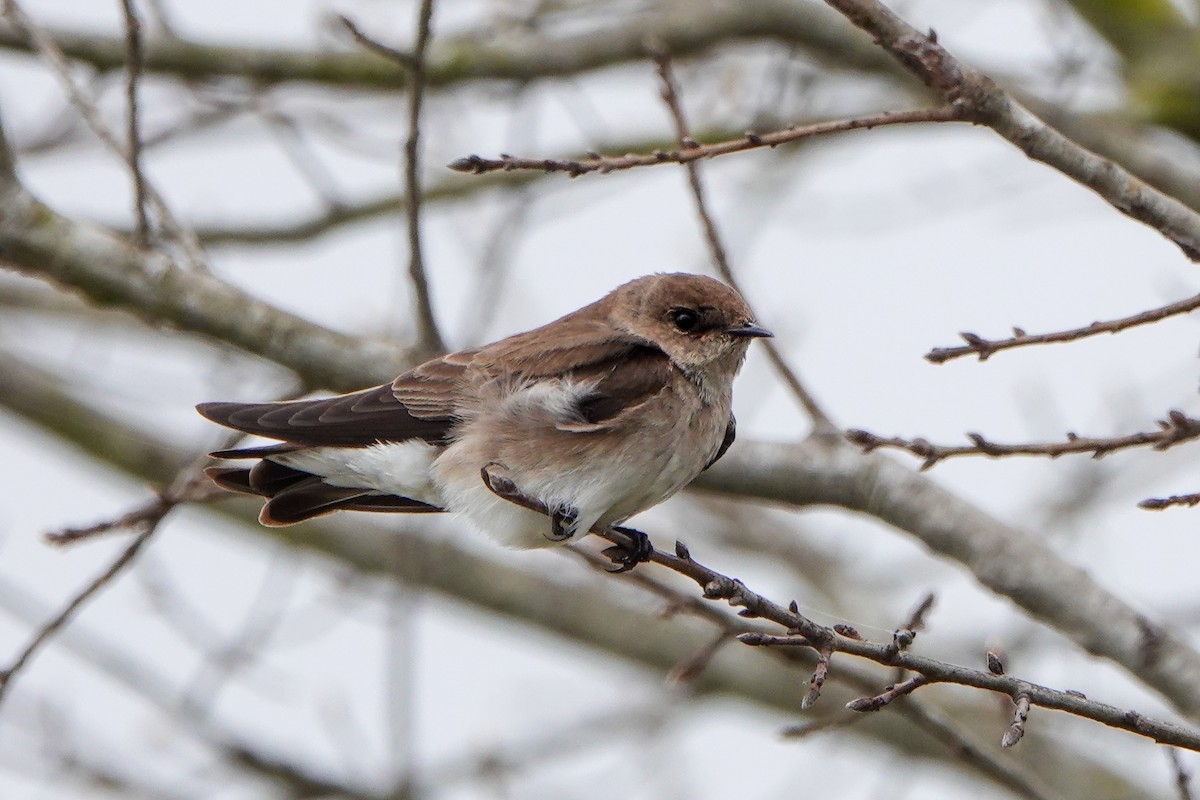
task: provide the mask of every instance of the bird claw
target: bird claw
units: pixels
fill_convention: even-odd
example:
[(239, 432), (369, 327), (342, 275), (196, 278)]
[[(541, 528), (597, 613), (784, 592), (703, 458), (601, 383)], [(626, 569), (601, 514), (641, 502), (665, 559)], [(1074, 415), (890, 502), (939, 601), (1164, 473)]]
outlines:
[(524, 498), (515, 483), (508, 476), (501, 473), (504, 467), (501, 463), (492, 461), (482, 467), (480, 472), (483, 483), (490, 491), (503, 499), (523, 505), (517, 500)]
[(560, 542), (571, 538), (575, 535), (579, 510), (572, 506), (557, 506), (551, 515), (551, 533), (546, 537), (551, 541)]
[(647, 534), (634, 529), (620, 526), (613, 526), (612, 530), (623, 534), (630, 538), (630, 546), (614, 545), (602, 551), (602, 555), (609, 557), (617, 568), (607, 570), (613, 573), (621, 573), (629, 571), (639, 564), (650, 561), (654, 553), (654, 549)]

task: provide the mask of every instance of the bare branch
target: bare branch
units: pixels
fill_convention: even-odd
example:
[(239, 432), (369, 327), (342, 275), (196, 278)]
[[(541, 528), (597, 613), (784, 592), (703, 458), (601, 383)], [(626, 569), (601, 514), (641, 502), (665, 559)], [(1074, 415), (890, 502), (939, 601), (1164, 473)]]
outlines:
[[(154, 524), (162, 517), (165, 500), (161, 494), (140, 506), (116, 518), (84, 527), (75, 527), (46, 533), (44, 539), (55, 546), (73, 544), (82, 540), (102, 535)], [(223, 493), (208, 480), (194, 482), (187, 488), (186, 496), (177, 502), (205, 502), (223, 498)]]
[(852, 429), (846, 432), (846, 438), (867, 453), (880, 448), (891, 448), (905, 450), (923, 459), (921, 469), (925, 470), (948, 458), (963, 456), (986, 456), (995, 458), (1013, 456), (1041, 456), (1053, 458), (1068, 454), (1091, 453), (1094, 458), (1101, 458), (1113, 452), (1136, 447), (1149, 446), (1156, 450), (1163, 450), (1200, 437), (1200, 419), (1192, 418), (1178, 410), (1170, 410), (1164, 419), (1157, 421), (1157, 430), (1112, 437), (1087, 437), (1068, 432), (1064, 441), (1038, 443), (1004, 444), (994, 442), (977, 433), (966, 433), (971, 445), (937, 445), (923, 438), (907, 439), (896, 437), (887, 438), (859, 429)]
[(929, 683), (929, 679), (920, 673), (907, 679), (887, 687), (880, 693), (874, 696), (858, 698), (848, 703), (846, 707), (850, 710), (858, 712), (871, 712), (876, 711), (891, 703), (896, 699), (910, 694), (920, 687)]
[(926, 618), (933, 608), (936, 601), (936, 595), (932, 592), (928, 592), (914, 608), (908, 619), (900, 628), (914, 632), (924, 630), (926, 626)]
[(496, 160), (473, 155), (457, 159), (448, 165), (449, 169), (472, 174), (482, 174), (498, 171), (531, 171), (548, 173), (563, 172), (573, 177), (595, 172), (602, 174), (634, 168), (668, 164), (685, 164), (735, 153), (762, 148), (773, 148), (819, 136), (898, 125), (962, 121), (962, 113), (950, 104), (908, 111), (886, 112), (858, 117), (797, 125), (767, 133), (748, 132), (739, 138), (706, 144), (696, 142), (684, 136), (689, 145), (671, 150), (659, 150), (646, 154), (628, 154), (621, 156), (593, 156), (583, 159), (532, 159), (503, 155)]
[(142, 144), (139, 122), (138, 90), (143, 60), (142, 27), (135, 8), (134, 0), (122, 0), (127, 53), (127, 79), (126, 90), (127, 112), (127, 157), (134, 186), (135, 246), (146, 247), (149, 241), (149, 224), (146, 207), (147, 193), (142, 164)]
[[(344, 15), (338, 15), (337, 20), (350, 34), (358, 44), (375, 53), (391, 60), (408, 70), (419, 69), (422, 62), (422, 56), (418, 56), (415, 52), (410, 53), (402, 51), (381, 42), (362, 31), (354, 21)], [(421, 15), (425, 15), (422, 10)]]
[(355, 337), (322, 327), (256, 299), (204, 271), (179, 269), (160, 253), (132, 251), (124, 240), (102, 229), (63, 218), (22, 191), (11, 194), (0, 220), (0, 262), (27, 274), (67, 287), (100, 306), (121, 308), (154, 325), (165, 325), (214, 337), (296, 370), (310, 386), (346, 391), (390, 379), (413, 363), (414, 357), (392, 342)]
[(51, 620), (40, 628), (6, 669), (0, 670), (0, 703), (2, 703), (15, 678), (39, 649), (60, 629), (65, 625), (85, 603), (118, 576), (133, 560), (153, 535), (162, 520), (176, 505), (163, 499), (156, 515), (146, 518), (142, 525), (142, 530), (112, 563), (109, 567), (82, 590)]
[[(33, 22), (14, 0), (3, 0), (3, 16), (8, 23), (27, 39), (48, 64), (72, 104), (101, 143), (135, 174), (135, 185), (140, 185), (144, 198), (151, 203), (165, 230), (179, 243), (192, 267), (198, 271), (204, 268), (205, 261), (202, 250), (193, 233), (177, 219), (162, 196), (131, 159), (141, 151), (134, 145), (125, 148), (103, 121), (94, 103), (76, 83), (70, 72), (70, 64), (54, 39)], [(131, 123), (131, 130), (136, 134), (136, 121)]]
[[(741, 290), (733, 271), (715, 221), (708, 207), (697, 161), (682, 162), (687, 172), (689, 187), (714, 262), (721, 277), (733, 288)], [(668, 54), (657, 44), (651, 54), (658, 68), (662, 97), (670, 112), (680, 147), (685, 150), (698, 147), (690, 136)], [(764, 339), (765, 350), (774, 367), (811, 419), (815, 427), (823, 431), (833, 431), (834, 427), (830, 418), (787, 363), (773, 342)]]
[(988, 340), (967, 331), (959, 334), (967, 342), (966, 346), (935, 348), (925, 355), (926, 360), (938, 364), (975, 353), (982, 362), (998, 351), (1031, 345), (1067, 342), (1105, 333), (1115, 333), (1137, 326), (1152, 323), (1171, 316), (1188, 313), (1200, 307), (1200, 294), (1168, 305), (1115, 320), (1094, 322), (1084, 327), (1050, 333), (1031, 335), (1019, 328), (1014, 327), (1014, 336), (1006, 339)]
[(1175, 749), (1167, 748), (1167, 754), (1171, 764), (1179, 800), (1193, 800), (1193, 795), (1190, 785), (1191, 775), (1186, 769), (1178, 753)]
[(421, 219), (422, 192), (420, 170), (420, 116), (426, 84), (426, 53), (431, 35), (433, 0), (421, 0), (418, 15), (417, 34), (412, 56), (412, 69), (409, 91), (408, 122), (409, 129), (404, 148), (404, 170), (407, 201), (406, 213), (409, 247), (409, 275), (414, 294), (417, 316), (417, 351), (431, 356), (445, 351), (446, 347), (440, 334), (433, 312), (427, 276), (422, 252)]
[(949, 102), (959, 107), (968, 119), (986, 125), (1035, 160), (1046, 164), (1097, 193), (1118, 211), (1149, 226), (1180, 247), (1190, 260), (1200, 260), (1200, 214), (1151, 186), (1113, 162), (1083, 148), (1033, 114), (989, 78), (958, 60), (936, 41), (936, 37), (919, 32), (877, 0), (826, 0), (827, 4), (845, 15), (853, 24), (870, 34), (898, 63)]
[[(1200, 731), (1088, 699), (1077, 692), (1055, 690), (1010, 677), (954, 665), (906, 652), (893, 653), (892, 646), (848, 639), (790, 612), (751, 591), (743, 584), (706, 568), (699, 568), (703, 577), (714, 576), (709, 585), (718, 584), (720, 592), (705, 591), (706, 598), (717, 599), (720, 594), (732, 604), (753, 609), (758, 614), (790, 629), (805, 631), (804, 638), (825, 637), (825, 644), (834, 652), (842, 652), (888, 665), (897, 666), (918, 673), (914, 678), (893, 686), (877, 696), (853, 701), (852, 710), (871, 711), (879, 709), (897, 697), (929, 683), (953, 683), (983, 689), (1013, 697), (1019, 711), (1027, 715), (1029, 704), (1059, 710), (1153, 739), (1158, 742), (1200, 752)], [(744, 633), (737, 638), (744, 643), (754, 646), (795, 646), (794, 636), (775, 636), (759, 633)], [(652, 560), (675, 569), (670, 557), (657, 552)], [(689, 567), (690, 572), (697, 572), (694, 562)], [(1010, 734), (1016, 737), (1007, 747), (1020, 738), (1020, 734)], [(1017, 723), (1016, 717), (1009, 733)], [(813, 646), (802, 642), (799, 646)], [(1023, 733), (1023, 715), (1020, 720)]]
[[(544, 629), (666, 672), (712, 637), (709, 623), (744, 632), (753, 624), (747, 619), (721, 614), (719, 609), (665, 584), (651, 571), (638, 569), (623, 580), (654, 590), (676, 609), (699, 615), (707, 624), (704, 631), (611, 596), (611, 590), (560, 581), (553, 572), (520, 570), (455, 546), (454, 539), (423, 537), (416, 531), (404, 532), (421, 551), (419, 559), (426, 569), (411, 577), (418, 585), (452, 595), (493, 613), (513, 616)], [(11, 372), (0, 355), (0, 402), (36, 424), (52, 427), (91, 448), (97, 456), (150, 481), (161, 480), (166, 465), (177, 463), (182, 456), (128, 428), (128, 424), (67, 398), (47, 386), (40, 388), (3, 380)], [(231, 503), (225, 509), (249, 525), (248, 531), (278, 539), (292, 546), (328, 554), (369, 575), (390, 575), (388, 554), (395, 545), (395, 531), (354, 526), (354, 536), (347, 536), (347, 521), (320, 520), (283, 532), (254, 525), (254, 510), (245, 504)], [(695, 691), (732, 693), (780, 709), (795, 709), (801, 701), (793, 671), (771, 660), (745, 658), (745, 648), (723, 650), (696, 680)], [(894, 712), (930, 735), (973, 768), (1028, 797), (1047, 799), (1057, 796), (1037, 783), (1038, 770), (1001, 760), (959, 728), (945, 713), (917, 701), (899, 705)], [(1072, 780), (1127, 784), (1126, 778), (1051, 740), (1041, 740), (1038, 749), (1026, 749), (1020, 756), (1048, 764), (1071, 764)], [(848, 663), (828, 677), (842, 695), (847, 684), (858, 691), (870, 691), (877, 681)], [(1120, 637), (1122, 621), (1119, 612), (1104, 617), (1106, 635)], [(829, 463), (808, 473), (810, 483), (820, 488), (821, 476), (837, 470), (837, 464)], [(900, 747), (925, 751), (923, 737), (900, 736)], [(972, 703), (963, 711), (964, 718), (977, 718), (990, 707)], [(865, 735), (881, 735), (894, 724), (885, 720), (865, 730)], [(39, 374), (39, 368), (28, 364), (15, 372), (26, 381)], [(120, 445), (127, 440), (142, 442), (142, 449), (134, 453)], [(1070, 586), (1086, 608), (1093, 600)], [(763, 453), (752, 453), (749, 462), (762, 463)], [(972, 532), (986, 531), (986, 524), (971, 525)], [(745, 464), (733, 471), (739, 475), (751, 469)], [(821, 445), (812, 454), (827, 453), (828, 447)], [(905, 498), (918, 493), (907, 486)], [(788, 644), (800, 644), (795, 637), (787, 637)], [(1169, 654), (1170, 637), (1162, 643)], [(790, 647), (798, 653), (807, 647)]]
[(1194, 494), (1174, 495), (1164, 498), (1150, 498), (1140, 501), (1138, 507), (1148, 510), (1162, 510), (1169, 507), (1176, 506), (1180, 506), (1193, 507), (1200, 503), (1200, 493), (1192, 493)]
[[(1008, 597), (1038, 619), (1052, 625), (1089, 652), (1111, 659), (1161, 693), (1185, 714), (1200, 714), (1200, 655), (1174, 635), (1129, 606), (1035, 537), (1005, 524), (908, 469), (885, 458), (865, 458), (858, 449), (825, 440), (789, 444), (743, 441), (694, 483), (695, 488), (798, 506), (825, 504), (865, 512), (914, 536), (936, 553), (964, 564), (987, 588)], [(144, 320), (200, 332), (256, 352), (296, 370), (309, 385), (348, 390), (387, 380), (413, 363), (404, 353), (385, 343), (338, 334), (253, 299), (208, 275), (181, 271), (162, 281), (165, 260), (151, 256), (134, 257), (118, 238), (90, 226), (66, 220), (24, 194), (8, 206), (0, 224), (0, 260), (83, 293), (97, 302), (129, 309)], [(6, 386), (0, 397), (12, 392), (12, 402), (20, 401), (19, 386)], [(1012, 562), (1039, 565), (1037, 570), (1012, 569)], [(41, 413), (34, 402), (25, 413)]]
[(10, 188), (19, 186), (16, 176), (14, 155), (6, 134), (1, 119), (0, 122), (0, 196)]
[[(751, 7), (735, 3), (691, 4), (614, 21), (598, 29), (552, 37), (535, 33), (499, 38), (487, 33), (443, 41), (430, 52), (427, 80), (432, 88), (485, 79), (525, 81), (564, 77), (645, 59), (644, 37), (653, 36), (679, 57), (695, 55), (732, 42), (759, 39), (806, 47), (810, 56), (835, 69), (864, 70), (892, 75), (900, 72), (886, 56), (849, 30), (824, 8), (782, 0), (760, 0)], [(309, 48), (276, 48), (221, 45), (168, 38), (148, 41), (145, 53), (145, 71), (192, 80), (211, 80), (227, 77), (241, 78), (260, 84), (307, 82), (390, 92), (405, 86), (410, 70), (392, 57), (381, 57), (378, 53), (340, 52)], [(122, 38), (58, 29), (49, 33), (66, 56), (104, 71), (124, 68), (126, 55)], [(0, 48), (30, 52), (33, 46), (15, 31), (0, 29)]]

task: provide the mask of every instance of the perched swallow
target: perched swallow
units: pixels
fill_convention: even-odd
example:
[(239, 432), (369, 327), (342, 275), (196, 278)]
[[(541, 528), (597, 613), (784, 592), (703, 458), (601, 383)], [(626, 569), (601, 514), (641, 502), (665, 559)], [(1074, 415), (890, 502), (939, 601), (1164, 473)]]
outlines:
[[(213, 402), (196, 407), (207, 419), (240, 431), (279, 440), (279, 444), (218, 451), (214, 458), (257, 460), (253, 467), (209, 467), (208, 474), (221, 487), (267, 498), (259, 517), (264, 526), (288, 525), (337, 510), (408, 512), (456, 511), (509, 547), (538, 547), (614, 526), (673, 495), (721, 457), (735, 438), (731, 385), (744, 360), (751, 339), (773, 335), (756, 323), (747, 304), (733, 289), (711, 278), (687, 274), (656, 274), (625, 283), (600, 300), (544, 326), (477, 348), (448, 354), (419, 365), (385, 385), (331, 398), (272, 403)], [(627, 570), (651, 551), (644, 534), (624, 528), (635, 546), (613, 559)]]

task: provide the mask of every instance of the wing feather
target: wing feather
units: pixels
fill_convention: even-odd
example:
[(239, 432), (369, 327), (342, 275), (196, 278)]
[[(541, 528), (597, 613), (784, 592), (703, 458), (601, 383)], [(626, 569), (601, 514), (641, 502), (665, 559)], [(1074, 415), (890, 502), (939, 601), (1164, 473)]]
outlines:
[[(278, 439), (291, 445), (310, 446), (366, 446), (381, 441), (404, 441), (418, 438), (430, 443), (444, 442), (454, 421), (450, 416), (416, 416), (394, 395), (390, 384), (362, 391), (323, 399), (272, 403), (240, 403), (220, 402), (200, 404), (196, 409), (205, 417), (219, 424), (247, 433)], [(236, 451), (224, 451), (223, 457), (247, 457), (271, 454), (260, 447), (251, 452), (235, 456)]]

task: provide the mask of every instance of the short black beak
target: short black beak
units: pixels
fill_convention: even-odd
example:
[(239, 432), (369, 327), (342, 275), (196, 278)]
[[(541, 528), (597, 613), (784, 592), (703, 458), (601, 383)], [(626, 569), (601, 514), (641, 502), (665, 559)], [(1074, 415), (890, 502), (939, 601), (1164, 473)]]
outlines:
[(735, 337), (756, 338), (769, 338), (773, 337), (773, 333), (766, 329), (753, 323), (748, 323), (728, 328), (724, 331), (730, 335)]

